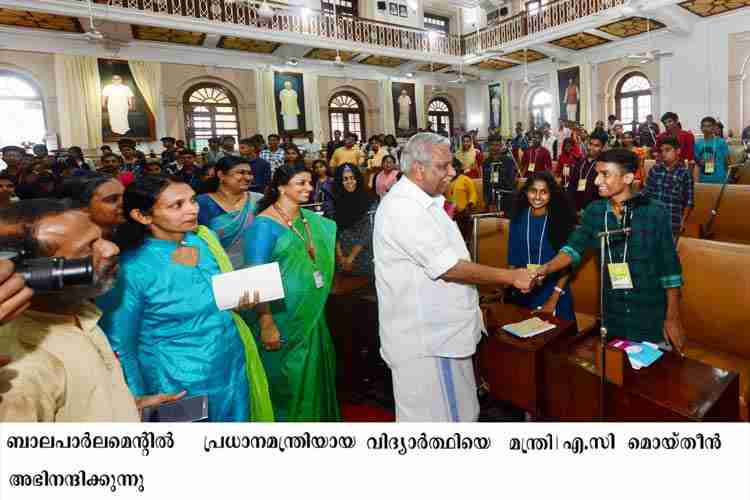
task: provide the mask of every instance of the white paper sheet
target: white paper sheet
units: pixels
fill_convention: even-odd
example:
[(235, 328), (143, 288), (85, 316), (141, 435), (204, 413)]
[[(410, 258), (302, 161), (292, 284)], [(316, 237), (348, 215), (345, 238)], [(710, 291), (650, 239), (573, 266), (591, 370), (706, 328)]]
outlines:
[(213, 291), (217, 307), (221, 310), (233, 309), (237, 306), (243, 293), (250, 291), (252, 301), (254, 291), (259, 291), (260, 302), (267, 302), (284, 298), (284, 291), (278, 263), (274, 262), (267, 264), (256, 266), (214, 276), (212, 280)]

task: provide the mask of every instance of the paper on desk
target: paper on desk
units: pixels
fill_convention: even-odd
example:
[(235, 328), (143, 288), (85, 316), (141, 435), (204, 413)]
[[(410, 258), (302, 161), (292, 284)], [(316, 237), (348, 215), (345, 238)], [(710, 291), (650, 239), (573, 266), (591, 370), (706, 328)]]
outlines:
[(535, 336), (553, 329), (556, 328), (554, 324), (545, 321), (535, 316), (524, 321), (516, 323), (504, 325), (502, 328), (506, 331), (518, 337), (527, 338)]
[(221, 310), (227, 310), (237, 307), (242, 296), (246, 291), (250, 291), (252, 301), (252, 296), (255, 291), (259, 291), (259, 299), (261, 303), (280, 299), (285, 297), (278, 263), (274, 262), (268, 264), (260, 265), (214, 276), (212, 280), (212, 287), (217, 307)]

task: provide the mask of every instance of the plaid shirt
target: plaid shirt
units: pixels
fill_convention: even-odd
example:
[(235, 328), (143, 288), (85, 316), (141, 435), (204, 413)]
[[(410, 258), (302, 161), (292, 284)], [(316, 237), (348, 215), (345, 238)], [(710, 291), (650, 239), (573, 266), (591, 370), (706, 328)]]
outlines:
[(652, 168), (647, 179), (643, 194), (654, 200), (658, 201), (666, 207), (670, 213), (672, 230), (674, 234), (679, 234), (681, 228), (683, 213), (686, 208), (694, 206), (694, 187), (692, 173), (689, 169), (681, 164), (670, 170), (661, 162)]
[(284, 164), (285, 158), (285, 152), (280, 146), (274, 153), (269, 149), (265, 149), (261, 151), (259, 156), (266, 161), (271, 164), (272, 174), (278, 168)]
[[(636, 196), (631, 202), (626, 224), (631, 228), (631, 233), (627, 238), (627, 260), (634, 288), (630, 290), (612, 289), (609, 277), (605, 275), (605, 322), (611, 336), (637, 341), (662, 342), (663, 323), (666, 315), (666, 288), (680, 288), (683, 283), (681, 266), (669, 228), (667, 214), (662, 205), (642, 196)], [(587, 248), (599, 251), (600, 241), (596, 234), (604, 230), (604, 218), (607, 217), (607, 227), (611, 230), (622, 228), (624, 223), (615, 216), (608, 198), (590, 203), (584, 211), (581, 225), (571, 235), (567, 243), (561, 250), (572, 258), (574, 267), (579, 265)], [(626, 236), (610, 236), (607, 257), (608, 264), (610, 254), (613, 262), (622, 263), (626, 246)]]

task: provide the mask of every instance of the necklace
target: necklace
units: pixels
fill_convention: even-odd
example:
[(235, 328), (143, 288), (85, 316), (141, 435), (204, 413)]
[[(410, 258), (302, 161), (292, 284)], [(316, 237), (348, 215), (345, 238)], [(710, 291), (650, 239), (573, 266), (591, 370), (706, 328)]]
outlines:
[(227, 195), (221, 190), (217, 190), (215, 194), (218, 198), (219, 197), (223, 205), (231, 211), (239, 206), (245, 205), (244, 204), (247, 194), (243, 192), (239, 199), (234, 201), (230, 201)]
[(313, 263), (316, 261), (316, 251), (313, 240), (309, 223), (309, 222), (300, 211), (300, 216), (305, 227), (307, 238), (294, 226), (290, 217), (276, 204), (272, 205), (276, 212), (282, 219), (290, 230), (302, 240), (306, 247), (309, 256)]

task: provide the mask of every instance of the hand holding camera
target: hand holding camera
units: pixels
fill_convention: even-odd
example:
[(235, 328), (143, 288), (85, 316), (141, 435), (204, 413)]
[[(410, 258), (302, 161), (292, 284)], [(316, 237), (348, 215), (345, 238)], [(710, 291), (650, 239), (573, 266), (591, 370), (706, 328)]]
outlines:
[(15, 266), (13, 262), (9, 260), (0, 260), (0, 323), (8, 321), (17, 317), (29, 307), (33, 293), (32, 289), (27, 286), (24, 278), (20, 275), (15, 273)]

